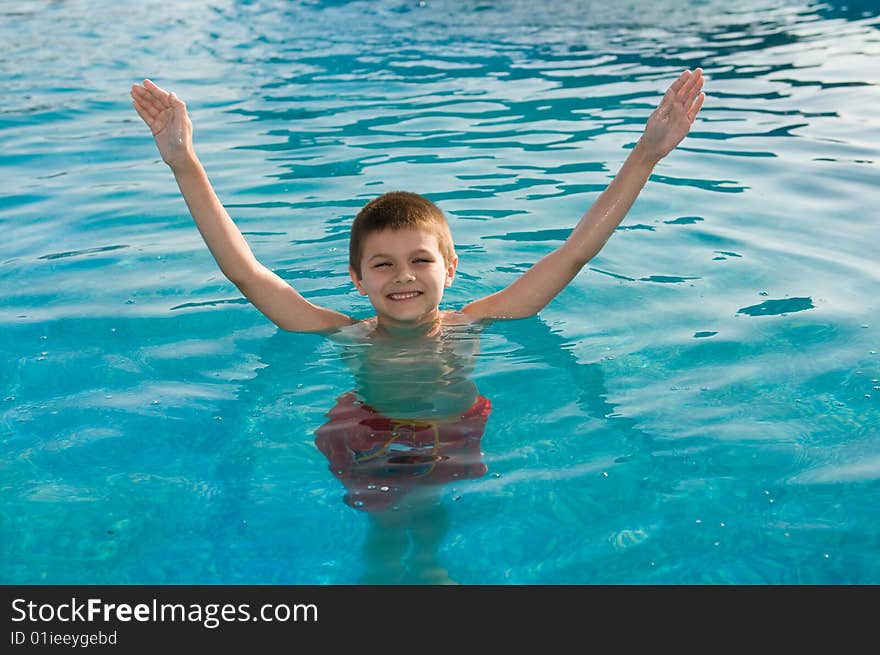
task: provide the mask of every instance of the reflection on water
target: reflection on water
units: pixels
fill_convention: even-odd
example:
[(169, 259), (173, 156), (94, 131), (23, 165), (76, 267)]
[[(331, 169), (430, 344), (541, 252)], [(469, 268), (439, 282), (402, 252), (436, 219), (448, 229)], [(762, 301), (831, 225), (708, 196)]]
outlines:
[(420, 488), (449, 482), (479, 477), (485, 473), (486, 467), (481, 461), (480, 442), (492, 404), (482, 396), (464, 413), (443, 418), (394, 418), (383, 415), (356, 398), (351, 392), (339, 398), (336, 404), (328, 413), (328, 421), (316, 433), (316, 445), (330, 462), (330, 469), (349, 489), (344, 501), (352, 506), (370, 511), (379, 511), (394, 507), (403, 497)]
[[(580, 363), (571, 351), (573, 345), (539, 318), (492, 325), (488, 328), (456, 326), (435, 336), (403, 341), (346, 342), (329, 347), (306, 335), (302, 347), (296, 348), (299, 335), (279, 333), (265, 342), (255, 377), (241, 383), (237, 412), (242, 414), (238, 438), (230, 440), (223, 449), (215, 476), (220, 483), (223, 522), (235, 525), (233, 518), (266, 493), (252, 482), (266, 475), (255, 467), (262, 457), (260, 444), (272, 437), (276, 454), (290, 428), (275, 408), (308, 391), (291, 389), (291, 370), (303, 370), (325, 379), (337, 366), (338, 353), (358, 384), (337, 398), (324, 397), (328, 419), (314, 430), (315, 451), (302, 453), (303, 460), (293, 469), (264, 464), (274, 471), (271, 486), (296, 487), (303, 467), (334, 476), (345, 489), (329, 493), (365, 517), (367, 525), (363, 538), (360, 583), (446, 584), (457, 581), (456, 565), (442, 556), (454, 510), (448, 504), (448, 488), (470, 485), (487, 474), (486, 459), (502, 462), (513, 449), (542, 447), (513, 434), (506, 425), (514, 416), (494, 423), (490, 401), (482, 395), (463, 415), (395, 419), (365, 405), (361, 395), (371, 381), (360, 364), (376, 365), (373, 376), (390, 391), (393, 378), (409, 368), (407, 384), (417, 384), (424, 407), (445, 406), (450, 387), (476, 389), (475, 375), (478, 364), (491, 377), (504, 370), (557, 384), (556, 398), (573, 395), (580, 412), (596, 424), (604, 439), (595, 445), (587, 445), (575, 434), (560, 437), (558, 447), (573, 450), (565, 459), (587, 456), (595, 448), (617, 450), (619, 460), (652, 469), (651, 438), (639, 430), (632, 419), (621, 415), (610, 401), (601, 365)], [(507, 465), (509, 480), (541, 473), (524, 463), (521, 473)], [(552, 471), (548, 461), (539, 468), (562, 480), (570, 474), (567, 463)], [(535, 410), (552, 397), (543, 394), (532, 397)], [(481, 355), (480, 343), (486, 338), (490, 351)], [(387, 359), (399, 360), (387, 370), (380, 364)], [(427, 377), (437, 367), (443, 367), (443, 376)], [(420, 360), (430, 364), (432, 356), (440, 360), (419, 370)], [(435, 391), (438, 404), (432, 404), (429, 389)], [(658, 490), (667, 483), (659, 479), (654, 484)], [(493, 484), (500, 481), (497, 473), (489, 477)], [(326, 469), (317, 450), (326, 457)]]
[(330, 462), (330, 470), (347, 486), (346, 504), (368, 511), (398, 509), (402, 499), (416, 491), (452, 481), (481, 477), (487, 470), (481, 459), (480, 441), (491, 410), (491, 402), (480, 394), (471, 377), (479, 345), (480, 327), (467, 325), (444, 325), (433, 335), (402, 338), (376, 337), (344, 340), (342, 355), (358, 386), (339, 397), (327, 414), (328, 421), (316, 432), (316, 445)]
[(448, 521), (441, 485), (479, 478), (486, 473), (480, 443), (491, 411), (491, 402), (479, 393), (471, 377), (479, 347), (480, 327), (475, 325), (443, 325), (434, 334), (392, 339), (375, 335), (368, 338), (344, 338), (341, 355), (357, 382), (355, 389), (340, 396), (327, 414), (327, 422), (316, 430), (315, 444), (329, 462), (329, 470), (345, 487), (344, 503), (369, 514), (369, 531), (364, 543), (364, 561), (367, 571), (361, 581), (368, 583), (411, 583), (430, 584), (453, 582), (437, 559)]
[(482, 329), (479, 325), (466, 323), (461, 325), (443, 325), (439, 332), (430, 336), (412, 336), (407, 338), (370, 335), (359, 337), (335, 337), (340, 343), (340, 355), (354, 376), (356, 387), (354, 391), (359, 400), (385, 415), (394, 418), (444, 419), (461, 415), (473, 407), (479, 393), (471, 377), (479, 350), (479, 340)]

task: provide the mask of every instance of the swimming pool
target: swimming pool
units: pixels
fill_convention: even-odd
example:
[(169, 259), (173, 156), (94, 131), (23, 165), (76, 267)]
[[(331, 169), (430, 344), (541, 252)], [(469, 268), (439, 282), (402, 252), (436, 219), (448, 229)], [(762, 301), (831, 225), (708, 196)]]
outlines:
[(148, 76), (185, 99), (195, 124), (196, 147), (212, 181), (260, 260), (318, 303), (363, 317), (370, 308), (347, 279), (347, 228), (360, 205), (386, 191), (405, 188), (429, 196), (448, 214), (460, 259), (458, 278), (441, 305), (449, 309), (501, 288), (563, 239), (620, 165), (663, 88), (685, 67), (705, 69), (708, 99), (690, 136), (659, 168), (613, 239), (539, 317), (489, 326), (471, 378), (493, 407), (481, 442), (486, 475), (444, 486), (438, 503), (411, 528), (431, 533), (430, 563), (409, 553), (404, 582), (425, 582), (437, 566), (463, 584), (880, 584), (880, 303), (877, 296), (880, 18), (871, 3), (752, 0), (745, 2), (565, 2), (538, 11), (525, 1), (233, 2), (37, 2), (2, 8), (0, 221), (4, 234), (0, 264), (0, 445), (0, 582), (7, 584), (348, 584), (382, 576), (381, 565), (400, 558), (372, 540), (367, 515), (341, 502), (344, 490), (313, 443), (315, 430), (353, 381), (335, 346), (315, 336), (280, 333), (221, 276), (128, 98), (129, 85)]

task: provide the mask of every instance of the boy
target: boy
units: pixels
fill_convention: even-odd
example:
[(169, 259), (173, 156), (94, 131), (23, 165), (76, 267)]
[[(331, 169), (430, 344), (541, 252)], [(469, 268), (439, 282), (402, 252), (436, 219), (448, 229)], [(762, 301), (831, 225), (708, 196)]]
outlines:
[(377, 315), (361, 321), (309, 302), (277, 275), (259, 263), (214, 192), (193, 148), (191, 123), (183, 101), (148, 80), (130, 89), (136, 111), (150, 128), (162, 158), (169, 165), (199, 231), (225, 276), (265, 315), (283, 330), (322, 333), (349, 344), (349, 362), (359, 386), (356, 392), (343, 395), (329, 415), (330, 421), (317, 432), (316, 443), (331, 463), (331, 470), (350, 490), (345, 502), (366, 509), (384, 509), (419, 485), (480, 476), (487, 470), (479, 459), (479, 442), (491, 406), (467, 375), (473, 359), (473, 341), (454, 337), (469, 327), (493, 320), (531, 317), (549, 303), (600, 250), (627, 213), (657, 163), (684, 139), (704, 101), (702, 70), (685, 71), (670, 86), (614, 180), (582, 218), (564, 244), (540, 260), (507, 288), (473, 301), (456, 311), (438, 309), (445, 289), (451, 286), (458, 264), (449, 227), (441, 211), (430, 201), (413, 193), (391, 192), (364, 205), (352, 224), (348, 272), (359, 293), (368, 297)]

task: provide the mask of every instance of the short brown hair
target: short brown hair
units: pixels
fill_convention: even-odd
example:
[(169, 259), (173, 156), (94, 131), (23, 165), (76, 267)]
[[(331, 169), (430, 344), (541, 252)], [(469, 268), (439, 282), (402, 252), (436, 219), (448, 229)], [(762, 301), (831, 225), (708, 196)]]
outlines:
[(363, 255), (363, 243), (369, 234), (387, 229), (395, 230), (404, 229), (426, 229), (437, 237), (440, 250), (447, 264), (454, 258), (455, 254), (451, 232), (446, 218), (441, 210), (430, 200), (416, 193), (400, 191), (388, 192), (368, 202), (357, 214), (352, 224), (349, 249), (349, 263), (357, 275), (358, 279), (362, 278), (361, 267), (361, 259)]

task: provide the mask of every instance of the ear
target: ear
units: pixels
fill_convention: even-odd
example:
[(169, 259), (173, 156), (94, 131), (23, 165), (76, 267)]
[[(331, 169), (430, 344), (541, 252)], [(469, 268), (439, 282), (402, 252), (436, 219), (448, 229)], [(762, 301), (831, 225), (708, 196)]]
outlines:
[(450, 262), (447, 265), (446, 273), (445, 288), (451, 287), (457, 268), (458, 261), (458, 257), (454, 255)]
[(362, 284), (356, 272), (353, 267), (349, 266), (349, 273), (352, 280), (361, 295), (368, 295)]

